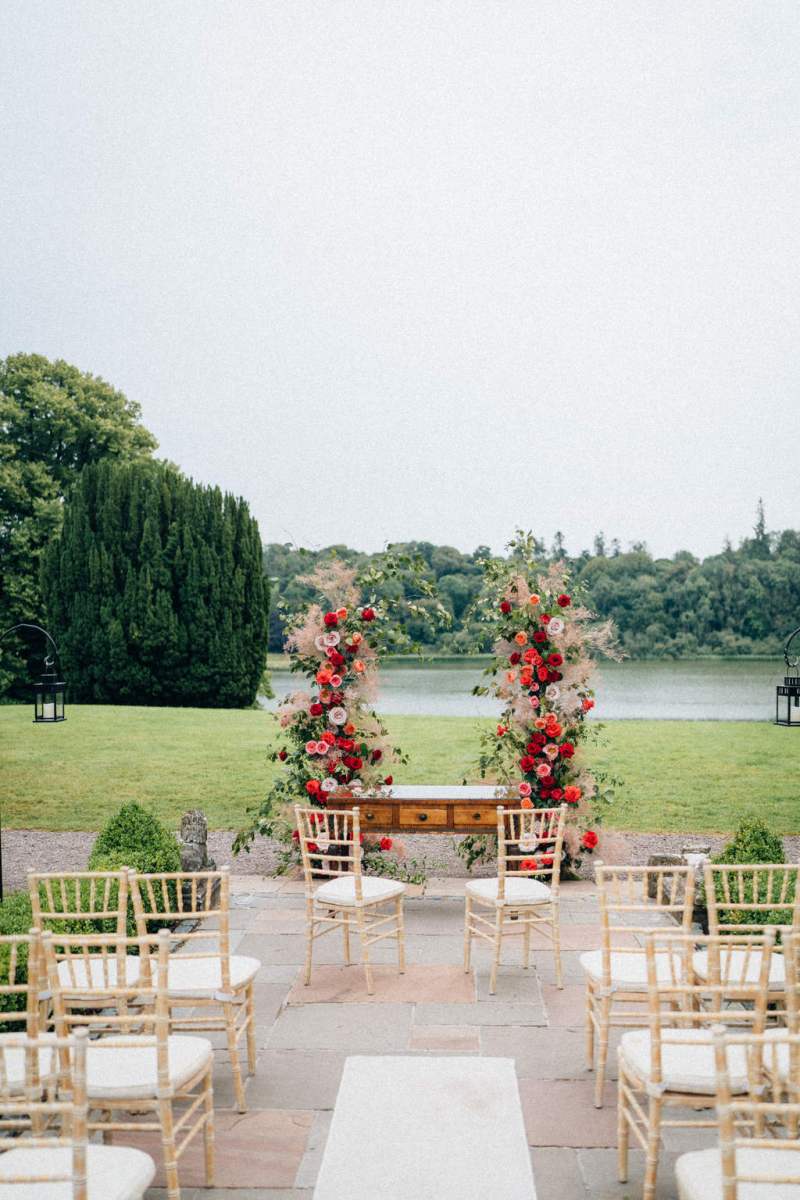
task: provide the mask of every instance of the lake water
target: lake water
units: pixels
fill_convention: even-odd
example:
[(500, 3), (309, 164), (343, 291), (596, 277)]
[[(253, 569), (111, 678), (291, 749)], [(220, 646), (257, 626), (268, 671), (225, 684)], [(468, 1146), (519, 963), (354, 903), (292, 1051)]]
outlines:
[[(591, 716), (601, 719), (774, 720), (776, 684), (783, 682), (783, 661), (719, 660), (665, 660), (604, 663), (598, 670), (596, 682), (597, 706)], [(484, 681), (481, 673), (484, 663), (474, 659), (423, 663), (387, 662), (381, 669), (378, 711), (387, 714), (438, 715), (476, 717), (497, 715), (501, 708), (492, 698), (471, 696), (471, 687)], [(271, 675), (275, 699), (263, 703), (272, 710), (283, 696), (303, 685), (301, 679), (286, 670), (276, 670)]]

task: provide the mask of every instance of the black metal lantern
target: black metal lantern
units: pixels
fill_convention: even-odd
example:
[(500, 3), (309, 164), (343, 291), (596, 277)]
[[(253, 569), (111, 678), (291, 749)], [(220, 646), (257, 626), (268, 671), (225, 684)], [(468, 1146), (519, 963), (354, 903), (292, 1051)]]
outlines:
[(800, 626), (788, 638), (784, 648), (784, 656), (787, 672), (784, 678), (784, 683), (776, 687), (776, 714), (775, 723), (787, 727), (800, 727), (800, 655), (791, 656), (790, 648), (793, 641), (800, 633)]
[(57, 679), (55, 672), (45, 672), (34, 686), (34, 723), (51, 723), (65, 720), (64, 705), (64, 697), (65, 683)]

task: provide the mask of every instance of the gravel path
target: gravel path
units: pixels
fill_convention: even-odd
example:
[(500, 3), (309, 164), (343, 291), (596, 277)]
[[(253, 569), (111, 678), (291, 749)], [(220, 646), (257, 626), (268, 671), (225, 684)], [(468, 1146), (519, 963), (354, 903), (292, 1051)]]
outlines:
[[(1, 834), (5, 892), (24, 888), (27, 870), (84, 870), (96, 835), (91, 832), (77, 831), (57, 833), (39, 830), (6, 830)], [(711, 854), (716, 854), (728, 840), (727, 835), (649, 834), (612, 831), (604, 834), (598, 856), (608, 863), (645, 863), (651, 854), (679, 853), (687, 846), (711, 846)], [(456, 853), (453, 836), (445, 833), (402, 836), (406, 857), (424, 863), (427, 875), (461, 877), (467, 874), (463, 861)], [(231, 851), (233, 832), (217, 831), (209, 835), (210, 854), (219, 865), (229, 864), (234, 874), (270, 875), (275, 871), (278, 859), (276, 844), (268, 839), (258, 839), (249, 853), (234, 857)], [(785, 857), (788, 862), (800, 862), (800, 835), (784, 837)], [(493, 864), (488, 864), (474, 870), (474, 876), (494, 874)], [(591, 878), (593, 859), (588, 855), (581, 874)]]

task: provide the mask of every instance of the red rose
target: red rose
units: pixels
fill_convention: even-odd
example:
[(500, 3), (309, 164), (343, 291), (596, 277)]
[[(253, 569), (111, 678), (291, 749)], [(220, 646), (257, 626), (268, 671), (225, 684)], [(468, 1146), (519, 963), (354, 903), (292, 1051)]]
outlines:
[(392, 849), (393, 843), (392, 839), (388, 837), (383, 837), (380, 841), (379, 846), (382, 851), (388, 851)]
[(338, 615), (334, 612), (327, 612), (324, 617), (324, 624), (329, 627), (334, 627), (338, 625)]
[(574, 756), (575, 748), (573, 744), (569, 742), (563, 742), (559, 748), (560, 755), (565, 758), (570, 758)]
[(329, 745), (334, 745), (336, 738), (335, 734), (329, 730), (325, 730), (321, 736), (321, 740), (325, 742)]
[(528, 871), (532, 872), (538, 870), (538, 864), (536, 858), (526, 858), (521, 860), (519, 869), (524, 872)]
[(552, 795), (552, 791), (549, 789), (545, 789), (540, 792), (540, 796), (542, 800), (547, 800), (551, 799)]
[(310, 705), (309, 710), (310, 715), (315, 716), (322, 715), (323, 711), (323, 706), (320, 702), (315, 702)]
[(365, 621), (370, 622), (375, 619), (375, 612), (371, 607), (367, 607), (362, 610), (361, 615), (361, 619)]
[(547, 682), (549, 678), (549, 671), (544, 667), (539, 667), (537, 670), (537, 675), (539, 680), (543, 682)]
[(295, 841), (299, 841), (299, 832), (296, 828), (292, 833), (292, 839)]
[(389, 785), (393, 784), (393, 777), (392, 775), (388, 775), (384, 780), (384, 784)]
[(336, 666), (341, 666), (345, 661), (344, 657), (340, 652), (333, 648), (330, 648), (327, 655), (331, 663)]
[(541, 617), (541, 624), (546, 625), (551, 621), (551, 616), (545, 612)]
[(558, 596), (557, 601), (558, 605), (563, 608), (568, 607), (571, 603), (571, 597), (568, 595), (563, 593)]
[(311, 841), (307, 843), (307, 848), (310, 853), (317, 853), (319, 849), (317, 843)]
[(309, 779), (306, 784), (306, 790), (308, 794), (314, 796), (320, 791), (320, 784), (318, 780), (314, 779)]
[(507, 731), (507, 728), (501, 725), (497, 725), (497, 736), (500, 737), (504, 736)]
[(526, 746), (526, 752), (531, 755), (535, 755), (538, 751), (539, 747), (538, 743), (532, 739)]
[(521, 659), (521, 654), (516, 651), (510, 654), (509, 658), (509, 662), (514, 665), (520, 663)]
[(596, 832), (590, 830), (585, 832), (582, 839), (582, 845), (588, 850), (592, 850), (598, 845), (598, 836)]
[(552, 667), (556, 668), (562, 665), (564, 660), (561, 654), (557, 652), (553, 652), (548, 657), (548, 661)]
[(285, 749), (281, 749), (278, 754), (279, 761), (285, 761), (287, 757), (287, 752)]
[(511, 604), (507, 600), (503, 600), (500, 604), (500, 611), (505, 614), (511, 613)]
[(550, 867), (553, 865), (554, 859), (553, 855), (548, 854), (542, 856), (542, 865), (545, 867)]
[(527, 773), (534, 769), (535, 761), (530, 755), (525, 755), (520, 760), (520, 767), (523, 773)]
[(547, 638), (547, 634), (541, 630), (537, 630), (533, 635), (533, 641), (540, 644), (546, 642)]
[(594, 707), (595, 703), (594, 700), (589, 698), (585, 698), (582, 702), (583, 711), (586, 712), (590, 711)]
[(552, 790), (551, 795), (552, 799), (557, 800), (561, 800), (563, 797), (563, 788), (557, 787)]
[(376, 764), (382, 757), (382, 750), (378, 749), (374, 749), (371, 754), (371, 761)]

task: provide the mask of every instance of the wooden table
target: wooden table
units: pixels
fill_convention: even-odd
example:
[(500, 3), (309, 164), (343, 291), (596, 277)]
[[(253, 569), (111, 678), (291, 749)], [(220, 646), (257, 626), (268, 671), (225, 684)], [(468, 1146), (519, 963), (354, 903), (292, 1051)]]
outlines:
[(372, 828), (382, 831), (425, 832), (460, 832), (497, 831), (497, 805), (509, 802), (502, 798), (502, 790), (495, 785), (396, 785), (372, 797), (366, 792), (359, 796), (332, 794), (329, 800), (330, 807), (343, 808), (359, 807), (361, 829), (365, 831)]

